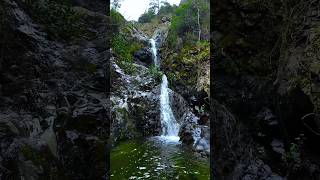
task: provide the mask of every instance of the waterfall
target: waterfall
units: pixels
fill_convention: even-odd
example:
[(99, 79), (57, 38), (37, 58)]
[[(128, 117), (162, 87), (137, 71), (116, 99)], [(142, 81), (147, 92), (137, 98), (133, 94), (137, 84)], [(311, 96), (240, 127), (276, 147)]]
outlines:
[(162, 127), (163, 133), (162, 131), (162, 136), (165, 137), (169, 138), (173, 140), (179, 140), (179, 135), (178, 137), (179, 129), (179, 125), (176, 120), (172, 111), (170, 104), (169, 94), (168, 87), (168, 81), (166, 75), (163, 75), (162, 78), (161, 90), (160, 101), (160, 106), (161, 116), (160, 114)]
[(149, 42), (150, 40), (151, 47), (153, 58), (154, 65), (157, 66), (158, 65), (157, 54), (156, 44), (154, 39), (150, 39)]
[[(160, 116), (162, 128), (162, 132), (161, 139), (163, 139), (170, 142), (178, 142), (180, 138), (179, 137), (178, 135), (179, 131), (179, 125), (176, 120), (170, 105), (170, 99), (169, 94), (168, 81), (166, 76), (165, 73), (162, 77), (161, 89), (160, 100)], [(156, 44), (154, 39), (150, 39), (151, 48), (153, 56), (153, 61), (155, 65), (155, 66), (159, 66), (159, 64), (157, 58), (157, 53)]]

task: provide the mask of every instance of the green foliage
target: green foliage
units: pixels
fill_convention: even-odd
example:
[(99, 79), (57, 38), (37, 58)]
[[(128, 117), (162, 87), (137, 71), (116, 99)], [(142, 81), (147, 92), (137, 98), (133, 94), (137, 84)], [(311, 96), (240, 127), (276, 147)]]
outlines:
[(158, 15), (162, 16), (160, 15), (167, 15), (174, 12), (177, 8), (177, 6), (175, 5), (171, 6), (170, 3), (166, 2), (163, 2), (163, 5), (161, 6), (159, 11), (158, 14)]
[(69, 0), (60, 0), (56, 1), (52, 0), (26, 0), (26, 4), (30, 13), (36, 21), (44, 26), (46, 31), (51, 38), (71, 39), (79, 37), (84, 31), (82, 27), (80, 22), (82, 15), (76, 12), (72, 9), (71, 4)]
[(201, 42), (197, 42), (195, 46), (185, 46), (182, 48), (181, 55), (181, 59), (183, 63), (188, 64), (193, 64), (209, 59), (210, 53), (210, 45), (209, 41), (199, 41)]
[(295, 171), (299, 169), (301, 165), (301, 153), (303, 144), (305, 139), (303, 134), (299, 134), (301, 135), (294, 140), (297, 142), (291, 143), (289, 151), (285, 153), (284, 158), (283, 156), (284, 161), (286, 164), (288, 168), (288, 171)]
[(144, 13), (139, 17), (138, 22), (141, 23), (148, 23), (153, 22), (151, 21), (157, 17), (166, 16), (167, 16), (174, 12), (177, 8), (177, 6), (176, 5), (172, 6), (167, 2), (162, 2), (163, 5), (160, 8), (160, 9), (156, 15), (156, 9), (158, 8), (153, 8), (151, 7)]
[(136, 69), (134, 65), (133, 67), (133, 58), (131, 53), (130, 52), (131, 46), (129, 42), (125, 39), (123, 35), (119, 34), (115, 36), (114, 36), (111, 41), (112, 48), (117, 56), (118, 63), (121, 68), (128, 74), (132, 74), (135, 73)]
[(123, 25), (126, 21), (124, 17), (117, 11), (115, 9), (111, 9), (110, 13), (111, 19), (111, 24), (114, 25), (119, 26)]
[(163, 74), (163, 73), (160, 69), (160, 68), (154, 65), (150, 67), (149, 68), (149, 74), (154, 77), (154, 78), (157, 82), (161, 82)]
[(204, 103), (200, 108), (198, 112), (201, 114), (205, 112), (207, 112), (206, 105)]
[(125, 25), (126, 21), (124, 17), (117, 11), (115, 9), (111, 9), (110, 14), (110, 18), (111, 16), (110, 21), (111, 29), (110, 33), (111, 31), (111, 36), (115, 36), (115, 35), (119, 34), (121, 27), (123, 27)]
[(170, 33), (172, 37), (169, 37), (169, 43), (174, 46), (175, 44), (176, 39), (178, 36), (181, 37), (187, 32), (193, 32), (195, 29), (197, 22), (196, 16), (197, 17), (195, 9), (193, 9), (191, 0), (190, 0), (185, 3), (184, 3), (177, 8), (172, 19), (172, 25), (171, 23)]
[(149, 10), (141, 15), (138, 20), (139, 23), (147, 23), (151, 22), (152, 19), (156, 17), (155, 11), (154, 11), (150, 9)]
[(290, 149), (289, 152), (286, 153), (285, 156), (287, 162), (292, 162), (299, 161), (300, 157), (300, 149), (299, 145), (295, 143), (291, 143)]
[(118, 36), (113, 37), (112, 41), (111, 41), (113, 49), (115, 52), (119, 57), (118, 57), (120, 61), (131, 61), (132, 59), (129, 53), (129, 45), (126, 40), (123, 36), (119, 34), (120, 35), (116, 35)]
[(204, 37), (208, 36), (209, 30), (210, 19), (209, 10), (209, 1), (205, 0), (200, 0), (196, 2), (192, 0), (188, 0), (188, 1), (180, 5), (175, 11), (173, 15), (169, 34), (168, 41), (171, 47), (177, 47), (177, 39), (178, 37), (182, 38), (184, 43), (194, 45), (197, 41), (197, 34), (199, 26), (198, 23), (198, 9), (199, 7), (200, 24), (202, 33), (207, 33)]
[(177, 81), (175, 74), (171, 72), (165, 72), (167, 73), (167, 77), (170, 84), (172, 84)]
[(112, 48), (115, 53), (117, 56), (117, 60), (119, 64), (119, 66), (126, 72), (124, 73), (132, 74), (136, 72), (136, 68), (133, 64), (133, 56), (135, 52), (143, 47), (143, 45), (142, 44), (135, 41), (131, 41), (131, 40), (125, 38), (125, 36), (119, 33), (112, 38), (111, 42)]
[(154, 12), (159, 11), (160, 7), (160, 3), (161, 5), (160, 0), (150, 0), (149, 6), (149, 10), (153, 11)]

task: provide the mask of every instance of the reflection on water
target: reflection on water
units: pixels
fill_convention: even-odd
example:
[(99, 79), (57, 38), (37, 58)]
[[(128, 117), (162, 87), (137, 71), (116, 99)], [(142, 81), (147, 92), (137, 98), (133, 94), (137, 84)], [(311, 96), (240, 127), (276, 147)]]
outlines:
[(120, 144), (114, 149), (111, 152), (111, 180), (134, 179), (169, 179), (202, 180), (210, 179), (209, 160), (196, 157), (195, 154), (188, 149), (183, 147), (179, 142), (169, 141), (169, 143), (159, 137), (155, 137), (147, 140), (139, 140), (124, 142)]

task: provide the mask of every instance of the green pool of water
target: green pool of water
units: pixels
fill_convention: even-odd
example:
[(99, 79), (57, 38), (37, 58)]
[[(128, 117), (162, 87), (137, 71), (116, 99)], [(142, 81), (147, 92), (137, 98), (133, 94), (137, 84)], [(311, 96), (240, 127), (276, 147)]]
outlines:
[(184, 148), (181, 144), (171, 143), (165, 143), (156, 138), (146, 139), (123, 142), (121, 143), (111, 151), (111, 165), (110, 170), (111, 176), (111, 180), (140, 179), (150, 179), (154, 180), (161, 179), (166, 179), (173, 180), (171, 179), (192, 180), (206, 180), (210, 179), (210, 173), (209, 160), (208, 158), (204, 159), (197, 156), (190, 149)]

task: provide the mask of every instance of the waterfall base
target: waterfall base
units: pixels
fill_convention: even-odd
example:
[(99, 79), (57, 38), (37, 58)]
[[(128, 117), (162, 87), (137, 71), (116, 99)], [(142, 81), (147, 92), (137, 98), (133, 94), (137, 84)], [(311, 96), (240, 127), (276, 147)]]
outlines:
[(210, 170), (209, 159), (201, 158), (188, 148), (184, 148), (178, 144), (166, 144), (154, 137), (149, 139), (137, 139), (130, 141), (122, 142), (115, 148), (111, 151), (110, 158), (111, 163), (110, 172), (111, 180), (124, 179), (193, 179), (206, 180), (210, 179)]
[(180, 137), (178, 136), (168, 136), (162, 135), (160, 136), (159, 136), (154, 137), (158, 139), (162, 142), (167, 144), (171, 143), (169, 144), (178, 144), (182, 143), (178, 140), (180, 140)]

